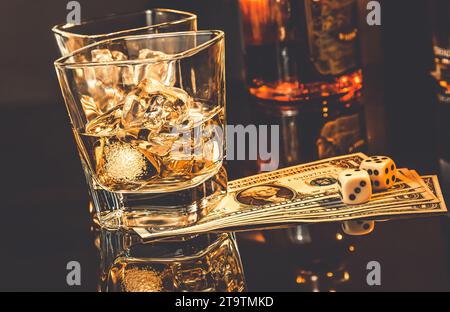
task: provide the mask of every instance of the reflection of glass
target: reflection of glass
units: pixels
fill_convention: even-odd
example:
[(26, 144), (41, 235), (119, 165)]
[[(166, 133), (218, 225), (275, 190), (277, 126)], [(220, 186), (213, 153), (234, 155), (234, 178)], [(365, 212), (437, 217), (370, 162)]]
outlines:
[(359, 58), (357, 18), (357, 0), (351, 0), (337, 1), (333, 0), (240, 0), (240, 4), (245, 41), (247, 82), (250, 92), (260, 99), (284, 102), (291, 102), (308, 100), (333, 96), (344, 97), (354, 93), (362, 87), (362, 74), (360, 69)]
[(186, 12), (167, 9), (160, 9), (156, 8), (141, 12), (119, 15), (113, 15), (94, 20), (84, 21), (79, 25), (71, 24), (64, 24), (58, 25), (53, 28), (60, 52), (64, 56), (80, 48), (98, 41), (129, 35), (148, 34), (184, 31), (197, 30), (197, 19), (196, 15)]
[(101, 261), (99, 290), (113, 292), (119, 291), (140, 292), (185, 291), (212, 291), (239, 292), (245, 290), (244, 276), (240, 257), (233, 234), (213, 234), (143, 243), (138, 241), (134, 238), (123, 233), (100, 230), (100, 246)]
[(226, 193), (226, 173), (222, 167), (224, 146), (225, 100), (224, 37), (221, 31), (202, 31), (125, 37), (95, 43), (58, 60), (55, 64), (84, 169), (90, 187), (100, 224), (109, 228), (126, 227), (147, 227), (182, 226), (196, 221)]

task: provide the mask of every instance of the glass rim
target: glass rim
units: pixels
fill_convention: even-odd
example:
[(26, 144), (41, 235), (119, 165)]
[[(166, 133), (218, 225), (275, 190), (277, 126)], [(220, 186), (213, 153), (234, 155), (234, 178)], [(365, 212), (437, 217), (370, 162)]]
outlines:
[[(147, 10), (128, 13), (123, 13), (111, 14), (106, 16), (84, 20), (79, 24), (64, 23), (58, 24), (52, 27), (53, 34), (54, 33), (64, 37), (72, 37), (88, 39), (96, 39), (104, 37), (106, 38), (114, 36), (115, 37), (119, 35), (149, 29), (181, 24), (190, 21), (197, 19), (197, 15), (190, 12), (172, 9), (160, 8), (147, 9)], [(151, 13), (152, 11), (157, 12), (162, 12), (178, 14), (181, 16), (186, 16), (173, 21), (165, 22), (157, 24), (122, 30), (109, 33), (97, 34), (81, 34), (68, 31), (70, 28), (83, 25), (92, 24), (101, 21), (111, 20), (122, 17), (128, 17), (141, 14)]]
[[(73, 69), (93, 67), (116, 66), (147, 64), (155, 64), (166, 61), (171, 61), (186, 58), (194, 55), (208, 47), (218, 42), (224, 38), (224, 32), (220, 30), (202, 30), (200, 31), (188, 31), (167, 33), (149, 34), (119, 37), (100, 41), (93, 43), (76, 50), (65, 56), (58, 58), (54, 63), (54, 67), (62, 69)], [(67, 62), (76, 55), (97, 46), (118, 41), (127, 40), (151, 38), (160, 38), (169, 37), (186, 36), (188, 35), (215, 35), (211, 39), (197, 46), (175, 54), (167, 54), (167, 57), (164, 57), (156, 59), (141, 59), (101, 62)]]

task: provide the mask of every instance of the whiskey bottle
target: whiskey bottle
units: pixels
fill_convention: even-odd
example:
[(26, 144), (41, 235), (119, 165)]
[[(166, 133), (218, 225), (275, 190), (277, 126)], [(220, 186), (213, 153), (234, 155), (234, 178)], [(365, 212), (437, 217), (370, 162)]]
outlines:
[(434, 0), (430, 2), (433, 32), (433, 46), (435, 67), (434, 70), (433, 75), (437, 80), (440, 87), (440, 91), (438, 95), (440, 102), (450, 103), (450, 1), (446, 0)]
[(357, 22), (357, 0), (240, 0), (242, 26), (245, 42), (246, 83), (251, 94), (260, 99), (284, 103), (303, 103), (310, 100), (321, 100), (325, 98), (337, 98), (344, 101), (353, 97), (362, 87), (362, 72), (360, 68), (359, 37)]

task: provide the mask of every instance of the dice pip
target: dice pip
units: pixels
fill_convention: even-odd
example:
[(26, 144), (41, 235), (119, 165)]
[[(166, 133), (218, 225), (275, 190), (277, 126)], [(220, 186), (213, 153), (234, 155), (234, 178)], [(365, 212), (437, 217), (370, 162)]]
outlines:
[(354, 236), (365, 235), (366, 235), (370, 233), (374, 230), (375, 226), (375, 221), (365, 221), (360, 220), (356, 221), (347, 221), (343, 222), (342, 227), (343, 231), (348, 235)]
[(378, 191), (386, 190), (394, 185), (396, 181), (397, 177), (397, 169), (396, 165), (392, 159), (388, 157), (384, 156), (374, 156), (363, 161), (360, 166), (360, 169), (367, 171), (370, 177), (373, 190)]
[(343, 202), (350, 205), (367, 203), (370, 199), (372, 194), (372, 190), (370, 178), (367, 172), (363, 170), (359, 169), (351, 169), (349, 170), (345, 170), (340, 173), (338, 177), (339, 193)]

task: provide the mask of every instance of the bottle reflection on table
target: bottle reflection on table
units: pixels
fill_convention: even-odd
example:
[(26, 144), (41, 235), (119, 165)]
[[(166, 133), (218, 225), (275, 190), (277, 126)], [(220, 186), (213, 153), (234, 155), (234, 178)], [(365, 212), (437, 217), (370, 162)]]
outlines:
[[(346, 97), (338, 96), (331, 96), (327, 98), (310, 99), (306, 105), (299, 105), (277, 101), (261, 101), (255, 98), (252, 104), (256, 109), (252, 110), (252, 119), (255, 124), (279, 125), (279, 160), (280, 168), (356, 152), (367, 152), (367, 138), (364, 106), (361, 99), (361, 90), (352, 93), (348, 93)], [(292, 260), (279, 260), (285, 268), (289, 268), (290, 273), (283, 278), (291, 279), (290, 289), (305, 291), (334, 291), (348, 288), (351, 273), (346, 264), (349, 258), (353, 257), (356, 247), (351, 238), (341, 231), (339, 223), (334, 224), (306, 225), (294, 226), (289, 228), (270, 231), (263, 231), (259, 234), (270, 246), (270, 250), (276, 250), (280, 257), (288, 258)], [(261, 170), (266, 161), (259, 159), (257, 163), (257, 170)]]
[[(280, 134), (279, 143), (279, 168), (347, 154), (367, 151), (367, 139), (364, 107), (361, 101), (361, 93), (357, 92), (347, 99), (343, 100), (338, 98), (316, 101), (308, 107), (290, 107), (257, 102), (258, 109), (254, 111), (254, 123), (278, 125)], [(258, 169), (262, 167), (264, 160), (258, 160)]]
[(118, 231), (111, 232), (103, 229), (96, 229), (96, 244), (100, 253), (100, 266), (98, 291), (107, 292), (156, 292), (201, 291), (230, 292), (240, 292), (245, 290), (245, 282), (241, 260), (234, 235), (229, 233), (200, 235), (180, 238), (175, 238), (153, 242), (143, 242), (136, 236), (132, 234)]

